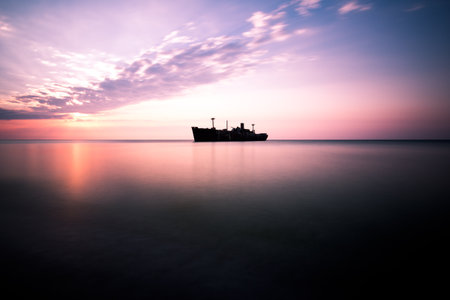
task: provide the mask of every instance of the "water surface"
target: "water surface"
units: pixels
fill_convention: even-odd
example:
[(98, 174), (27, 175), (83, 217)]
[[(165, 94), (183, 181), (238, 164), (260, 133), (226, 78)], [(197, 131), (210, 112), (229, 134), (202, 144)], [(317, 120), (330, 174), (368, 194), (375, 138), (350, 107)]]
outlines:
[(325, 142), (277, 141), (242, 143), (194, 143), (190, 141), (163, 142), (96, 141), (2, 141), (0, 145), (0, 233), (3, 282), (19, 295), (28, 292), (49, 297), (71, 298), (89, 297), (120, 298), (271, 299), (390, 296), (433, 295), (447, 284), (438, 272), (448, 265), (446, 241), (449, 212), (450, 142)]

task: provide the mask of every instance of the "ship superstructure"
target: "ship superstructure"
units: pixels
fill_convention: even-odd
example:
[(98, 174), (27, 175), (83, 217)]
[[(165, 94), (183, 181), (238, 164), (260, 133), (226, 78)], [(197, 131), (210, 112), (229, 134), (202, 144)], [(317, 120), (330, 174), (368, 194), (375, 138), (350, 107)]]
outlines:
[(241, 123), (239, 127), (233, 128), (230, 130), (228, 130), (228, 120), (226, 124), (226, 129), (219, 130), (215, 128), (214, 123), (215, 118), (211, 118), (212, 122), (212, 128), (204, 128), (192, 127), (192, 130), (195, 142), (203, 142), (236, 141), (266, 141), (268, 136), (267, 133), (255, 133), (254, 126), (256, 124), (252, 124), (252, 130), (247, 129), (244, 127), (244, 123)]

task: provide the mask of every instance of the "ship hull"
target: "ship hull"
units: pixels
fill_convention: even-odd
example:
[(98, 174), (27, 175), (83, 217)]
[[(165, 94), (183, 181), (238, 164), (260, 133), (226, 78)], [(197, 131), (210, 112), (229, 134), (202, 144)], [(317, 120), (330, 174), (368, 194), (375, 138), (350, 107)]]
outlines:
[(260, 133), (258, 134), (250, 131), (244, 132), (235, 132), (226, 130), (226, 129), (222, 130), (218, 130), (214, 128), (204, 128), (192, 127), (192, 130), (195, 142), (220, 142), (243, 141), (263, 141), (267, 140), (268, 136), (266, 133)]

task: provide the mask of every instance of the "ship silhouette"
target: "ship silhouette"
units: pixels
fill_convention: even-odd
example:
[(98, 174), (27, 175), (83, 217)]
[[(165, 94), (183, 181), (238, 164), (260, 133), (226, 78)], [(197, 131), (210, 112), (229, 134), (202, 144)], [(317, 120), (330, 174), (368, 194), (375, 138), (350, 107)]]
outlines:
[(228, 120), (226, 123), (226, 129), (217, 130), (214, 126), (214, 122), (215, 118), (211, 118), (212, 122), (212, 128), (204, 128), (192, 127), (192, 130), (195, 142), (216, 142), (239, 141), (265, 141), (268, 137), (267, 133), (255, 133), (254, 126), (256, 124), (252, 124), (252, 130), (244, 128), (244, 123), (241, 123), (239, 127), (233, 128), (230, 130), (228, 130)]

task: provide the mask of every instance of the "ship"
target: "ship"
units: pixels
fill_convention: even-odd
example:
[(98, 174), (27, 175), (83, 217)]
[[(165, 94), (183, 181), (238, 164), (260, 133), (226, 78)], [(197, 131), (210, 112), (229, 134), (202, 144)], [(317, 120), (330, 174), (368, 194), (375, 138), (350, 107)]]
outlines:
[(226, 123), (226, 129), (217, 130), (214, 126), (214, 122), (215, 118), (211, 118), (212, 122), (212, 128), (204, 128), (192, 127), (192, 130), (195, 142), (219, 142), (242, 141), (265, 141), (268, 137), (268, 133), (255, 133), (254, 126), (256, 124), (252, 124), (252, 130), (246, 129), (243, 122), (239, 124), (241, 125), (228, 131), (228, 120)]

